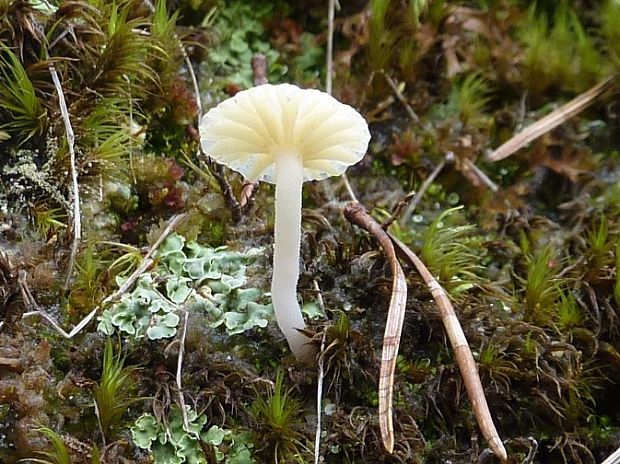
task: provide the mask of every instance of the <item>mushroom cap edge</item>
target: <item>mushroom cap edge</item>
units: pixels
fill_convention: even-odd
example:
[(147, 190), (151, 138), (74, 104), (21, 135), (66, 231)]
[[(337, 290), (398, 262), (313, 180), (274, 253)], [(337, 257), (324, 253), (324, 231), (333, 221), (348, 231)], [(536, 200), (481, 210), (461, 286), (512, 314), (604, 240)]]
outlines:
[(291, 84), (271, 85), (267, 84), (239, 92), (210, 110), (202, 117), (199, 128), (202, 148), (204, 152), (218, 162), (240, 173), (250, 181), (260, 180), (275, 184), (275, 154), (288, 153), (302, 157), (304, 169), (304, 180), (319, 180), (342, 174), (348, 167), (362, 160), (368, 146), (370, 135), (366, 121), (354, 108), (340, 102), (327, 93), (314, 89), (303, 89)]

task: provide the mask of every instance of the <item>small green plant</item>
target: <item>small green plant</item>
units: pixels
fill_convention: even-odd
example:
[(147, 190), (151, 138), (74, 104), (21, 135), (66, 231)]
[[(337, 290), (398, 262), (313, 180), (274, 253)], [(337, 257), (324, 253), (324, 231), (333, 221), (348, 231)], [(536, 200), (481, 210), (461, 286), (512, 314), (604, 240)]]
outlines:
[(265, 462), (269, 461), (277, 464), (281, 462), (306, 462), (302, 454), (308, 450), (303, 443), (304, 437), (301, 432), (302, 424), (301, 418), (303, 417), (301, 403), (292, 396), (290, 391), (286, 391), (283, 386), (284, 374), (282, 370), (278, 370), (273, 390), (265, 395), (257, 392), (257, 397), (252, 406), (252, 414), (257, 423), (257, 443), (261, 443), (265, 446), (258, 451), (264, 456)]
[(411, 39), (419, 28), (421, 15), (427, 8), (429, 0), (406, 0), (404, 7), (401, 2), (395, 2), (391, 0), (373, 0), (369, 3), (370, 15), (368, 29), (368, 55), (369, 65), (372, 70), (388, 70), (392, 66), (397, 66), (401, 70), (405, 72), (411, 71), (419, 58), (417, 41)]
[[(174, 337), (180, 319), (177, 312), (181, 304), (190, 311), (205, 315), (209, 326), (214, 328), (224, 325), (228, 334), (234, 335), (256, 327), (265, 327), (273, 311), (271, 305), (258, 303), (266, 298), (259, 288), (243, 288), (247, 282), (246, 265), (261, 252), (256, 249), (241, 253), (230, 251), (223, 247), (215, 248), (205, 247), (195, 242), (186, 243), (183, 237), (175, 234), (167, 238), (158, 251), (159, 265), (151, 272), (142, 275), (131, 293), (124, 294), (120, 302), (105, 310), (100, 317), (99, 330), (109, 335), (118, 332), (130, 335), (137, 339), (146, 337), (152, 340)], [(124, 279), (116, 277), (120, 286)]]
[(481, 368), (487, 372), (491, 380), (497, 391), (500, 391), (500, 385), (504, 391), (509, 391), (510, 380), (511, 376), (519, 370), (516, 364), (509, 360), (504, 352), (504, 350), (491, 341), (480, 350), (479, 361)]
[(526, 336), (521, 340), (523, 340), (522, 347), (522, 352), (525, 358), (537, 360), (539, 356), (540, 351), (539, 345), (536, 339), (529, 331)]
[(102, 429), (105, 434), (110, 437), (115, 433), (119, 426), (123, 415), (134, 401), (128, 397), (128, 393), (132, 386), (131, 378), (134, 368), (124, 368), (125, 358), (119, 353), (115, 355), (111, 340), (108, 339), (105, 346), (103, 360), (102, 373), (98, 384), (94, 386), (94, 397), (98, 419)]
[(94, 65), (84, 77), (90, 88), (104, 97), (125, 97), (145, 95), (149, 86), (157, 88), (158, 78), (147, 59), (150, 53), (157, 53), (156, 42), (147, 34), (135, 33), (140, 30), (148, 28), (149, 24), (145, 18), (132, 18), (131, 11), (132, 7), (130, 2), (119, 3), (111, 2), (102, 8), (104, 22), (101, 26), (105, 43), (91, 59), (94, 59)]
[(103, 279), (105, 272), (104, 264), (99, 260), (99, 255), (94, 244), (90, 242), (87, 247), (77, 256), (75, 267), (76, 271), (70, 297), (71, 304), (77, 308), (85, 308), (96, 304), (95, 302), (100, 301), (104, 292), (104, 286)]
[(391, 0), (371, 0), (370, 4), (369, 35), (368, 49), (369, 57), (369, 62), (372, 69), (377, 70), (386, 69), (391, 58), (397, 38), (397, 34), (389, 28), (388, 21), (388, 13)]
[(521, 239), (521, 248), (524, 254), (527, 267), (526, 277), (519, 280), (523, 283), (525, 315), (529, 320), (548, 326), (552, 325), (561, 287), (565, 284), (565, 279), (559, 276), (560, 268), (560, 263), (551, 245), (546, 245), (535, 251), (531, 252), (529, 240), (523, 233)]
[(127, 179), (127, 173), (125, 168), (131, 150), (138, 145), (130, 133), (129, 127), (130, 123), (130, 110), (126, 102), (118, 98), (103, 98), (92, 106), (88, 116), (79, 121), (77, 128), (81, 135), (80, 146), (85, 154), (80, 164), (80, 169), (83, 177), (97, 178), (104, 181), (118, 181)]
[(38, 233), (43, 237), (47, 238), (52, 231), (56, 231), (60, 229), (64, 229), (67, 227), (66, 220), (66, 212), (61, 208), (49, 208), (41, 204), (31, 204), (31, 212), (34, 225)]
[(450, 216), (461, 207), (447, 210), (434, 219), (423, 234), (423, 244), (420, 254), (422, 260), (450, 294), (454, 296), (471, 288), (475, 282), (479, 281), (480, 256), (473, 251), (481, 248), (478, 239), (472, 236), (475, 227), (471, 225), (454, 225), (450, 223)]
[(615, 240), (610, 237), (608, 226), (608, 217), (602, 216), (599, 220), (597, 225), (587, 232), (586, 237), (586, 248), (587, 266), (586, 279), (592, 283), (608, 275), (609, 268), (613, 263), (613, 252)]
[(151, 31), (151, 35), (157, 44), (153, 67), (160, 79), (164, 84), (169, 84), (175, 77), (177, 69), (177, 64), (181, 56), (181, 44), (175, 30), (178, 16), (178, 12), (171, 14), (168, 13), (165, 0), (157, 0), (155, 4), (155, 10), (152, 17)]
[(208, 418), (204, 415), (199, 415), (192, 409), (187, 408), (187, 427), (183, 427), (183, 419), (180, 408), (175, 405), (171, 409), (165, 423), (158, 422), (153, 415), (146, 413), (139, 417), (131, 428), (132, 439), (135, 445), (152, 453), (155, 464), (207, 464), (207, 458), (202, 447), (212, 449), (218, 464), (254, 464), (251, 454), (250, 433), (236, 433), (222, 429), (216, 425), (204, 430)]
[(46, 427), (43, 427), (36, 430), (41, 433), (50, 441), (51, 451), (40, 452), (41, 458), (29, 458), (25, 461), (40, 464), (72, 464), (72, 460), (65, 444), (61, 436), (53, 430)]
[(489, 96), (490, 89), (486, 80), (476, 73), (471, 73), (455, 84), (453, 87), (446, 105), (448, 113), (456, 115), (464, 124), (472, 124), (479, 120), (483, 117), (485, 107), (490, 99)]
[[(73, 461), (62, 437), (55, 431), (46, 427), (35, 429), (46, 437), (50, 444), (50, 450), (37, 453), (42, 457), (32, 458), (27, 458), (17, 462), (43, 464), (73, 464)], [(93, 446), (90, 460), (91, 464), (99, 464), (101, 463), (99, 451), (97, 447)], [(80, 463), (86, 461), (80, 460)]]
[(8, 113), (5, 118), (0, 112), (0, 122), (7, 121), (0, 125), (0, 129), (17, 135), (22, 144), (34, 136), (43, 134), (46, 123), (46, 111), (36, 94), (35, 89), (26, 71), (17, 56), (3, 44), (0, 44), (0, 111)]
[(292, 59), (291, 76), (294, 82), (309, 83), (320, 81), (320, 72), (325, 61), (325, 48), (317, 43), (316, 37), (312, 34), (305, 32), (300, 36), (300, 53)]
[(108, 242), (104, 241), (99, 244), (108, 246), (108, 252), (113, 253), (115, 249), (125, 252), (115, 259), (109, 261), (111, 261), (108, 267), (109, 272), (116, 276), (126, 277), (138, 267), (143, 262), (143, 257), (140, 249), (131, 245), (117, 242)]
[(561, 332), (580, 326), (582, 322), (582, 317), (581, 312), (572, 293), (569, 291), (558, 290), (559, 297), (559, 301), (557, 305), (557, 310), (556, 323)]

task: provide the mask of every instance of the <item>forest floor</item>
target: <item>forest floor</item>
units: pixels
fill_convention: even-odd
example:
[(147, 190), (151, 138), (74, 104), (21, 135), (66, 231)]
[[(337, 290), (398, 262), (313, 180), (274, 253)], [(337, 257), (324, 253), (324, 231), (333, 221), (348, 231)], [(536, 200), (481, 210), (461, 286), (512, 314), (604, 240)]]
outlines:
[[(619, 1), (379, 0), (341, 2), (330, 22), (327, 1), (119, 0), (0, 0), (0, 462), (79, 463), (499, 463), (488, 446), (479, 396), (468, 396), (478, 375), (492, 420), (511, 463), (600, 463), (620, 446), (620, 86), (620, 5)], [(331, 91), (334, 97), (358, 110), (369, 124), (371, 140), (365, 156), (342, 176), (304, 184), (300, 278), (297, 293), (318, 357), (307, 365), (295, 359), (275, 321), (270, 292), (274, 238), (274, 185), (249, 182), (200, 151), (199, 117), (229, 97), (266, 81)], [(384, 347), (386, 335), (401, 334), (392, 384)], [(478, 369), (466, 369), (459, 331), (445, 308), (453, 307)], [(402, 250), (414, 252), (431, 272), (425, 277)], [(369, 215), (357, 222), (350, 211), (360, 204)], [(448, 297), (441, 299), (430, 279), (436, 279)], [(390, 404), (394, 430), (384, 429)]]

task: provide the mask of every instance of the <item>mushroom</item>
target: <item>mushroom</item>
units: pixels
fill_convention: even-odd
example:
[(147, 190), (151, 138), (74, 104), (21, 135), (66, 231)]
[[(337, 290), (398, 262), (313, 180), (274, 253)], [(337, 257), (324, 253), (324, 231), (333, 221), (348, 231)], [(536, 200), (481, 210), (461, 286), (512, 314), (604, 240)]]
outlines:
[(277, 322), (295, 356), (302, 361), (311, 361), (314, 355), (314, 348), (300, 330), (306, 328), (296, 294), (300, 263), (302, 183), (309, 180), (319, 180), (342, 174), (351, 165), (361, 160), (366, 152), (370, 136), (366, 121), (355, 109), (318, 90), (300, 88), (291, 84), (272, 85), (266, 84), (243, 91), (224, 101), (206, 113), (199, 124), (202, 149), (213, 159), (240, 173), (249, 181), (264, 181), (275, 184), (275, 237), (271, 293)]

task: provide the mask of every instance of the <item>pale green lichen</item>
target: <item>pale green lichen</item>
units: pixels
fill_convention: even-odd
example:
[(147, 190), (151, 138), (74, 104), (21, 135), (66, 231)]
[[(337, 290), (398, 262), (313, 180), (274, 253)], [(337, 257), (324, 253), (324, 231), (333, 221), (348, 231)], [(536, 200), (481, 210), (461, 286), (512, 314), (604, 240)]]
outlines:
[(165, 423), (159, 423), (153, 415), (146, 413), (139, 417), (131, 428), (132, 439), (135, 445), (152, 453), (155, 464), (204, 464), (208, 462), (203, 450), (203, 446), (212, 446), (218, 463), (225, 464), (254, 464), (251, 453), (250, 433), (235, 433), (221, 428), (215, 425), (203, 431), (208, 418), (204, 415), (198, 415), (193, 409), (187, 408), (187, 427), (183, 427), (183, 418), (179, 407), (173, 405)]
[[(246, 265), (262, 251), (255, 249), (242, 253), (231, 251), (224, 247), (213, 248), (203, 246), (194, 241), (186, 243), (182, 236), (173, 234), (163, 243), (157, 255), (160, 264), (151, 272), (143, 274), (132, 291), (124, 295), (119, 302), (106, 309), (100, 317), (98, 329), (108, 335), (119, 332), (138, 338), (160, 339), (175, 336), (180, 318), (178, 312), (183, 309), (206, 316), (207, 324), (213, 328), (223, 325), (229, 335), (237, 334), (256, 327), (265, 328), (272, 313), (271, 304), (264, 304), (267, 298), (264, 292), (257, 288), (243, 288), (247, 284)], [(119, 287), (123, 280), (119, 279)]]

